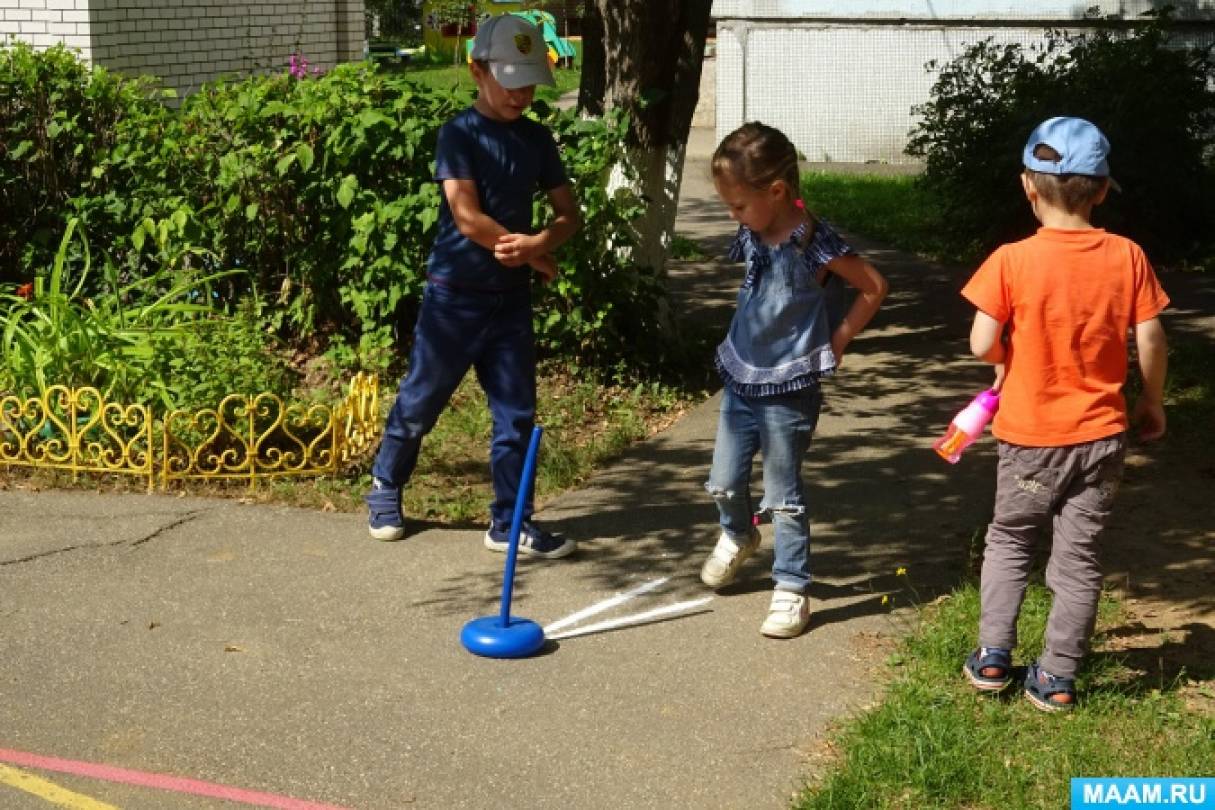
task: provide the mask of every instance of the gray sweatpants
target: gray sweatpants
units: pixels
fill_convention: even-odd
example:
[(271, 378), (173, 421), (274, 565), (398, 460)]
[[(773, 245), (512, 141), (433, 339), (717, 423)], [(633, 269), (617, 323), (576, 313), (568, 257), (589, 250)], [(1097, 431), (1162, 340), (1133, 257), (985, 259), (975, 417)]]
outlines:
[(1000, 442), (994, 516), (987, 533), (981, 577), (980, 646), (1012, 649), (1017, 643), (1016, 626), (1039, 536), (1050, 526), (1052, 533), (1052, 548), (1046, 572), (1046, 584), (1054, 596), (1045, 634), (1045, 648), (1039, 662), (1044, 670), (1061, 677), (1074, 678), (1093, 632), (1102, 582), (1099, 560), (1099, 541), (1123, 473), (1126, 442), (1125, 433), (1105, 439), (1061, 447), (1027, 447)]

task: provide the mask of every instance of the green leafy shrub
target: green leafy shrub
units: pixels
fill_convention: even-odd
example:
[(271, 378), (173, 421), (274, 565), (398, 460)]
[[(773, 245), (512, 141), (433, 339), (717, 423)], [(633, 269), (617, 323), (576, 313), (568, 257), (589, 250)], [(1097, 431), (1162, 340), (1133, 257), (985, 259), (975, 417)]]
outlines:
[(1096, 123), (1111, 141), (1111, 167), (1124, 192), (1111, 194), (1094, 213), (1095, 222), (1137, 240), (1159, 261), (1187, 257), (1211, 242), (1210, 224), (1215, 214), (1215, 62), (1209, 49), (1181, 47), (1170, 38), (1167, 14), (1133, 29), (1104, 27), (1079, 35), (1051, 31), (1043, 49), (1028, 51), (1017, 44), (997, 45), (990, 40), (976, 44), (940, 68), (929, 102), (914, 109), (921, 119), (913, 131), (907, 153), (925, 158), (924, 185), (940, 198), (946, 234), (963, 254), (978, 255), (1002, 242), (1027, 236), (1036, 225), (1017, 180), (1025, 138), (1040, 121), (1056, 115), (1080, 116)]
[[(33, 78), (13, 87), (9, 110), (40, 110), (46, 120), (72, 120), (84, 132), (97, 125), (105, 131), (89, 140), (90, 162), (60, 179), (57, 198), (8, 197), (15, 222), (41, 217), (47, 234), (63, 233), (54, 224), (77, 218), (120, 285), (151, 278), (162, 292), (176, 282), (166, 271), (211, 274), (230, 267), (241, 271), (215, 280), (212, 304), (229, 311), (257, 290), (266, 299), (260, 315), (289, 346), (327, 353), (335, 366), (381, 369), (401, 360), (393, 334), (408, 334), (425, 280), (425, 267), (440, 209), (439, 188), (433, 180), (433, 157), (438, 128), (472, 100), (464, 90), (421, 86), (406, 74), (384, 73), (367, 64), (343, 65), (323, 75), (303, 79), (283, 74), (216, 83), (185, 99), (179, 110), (167, 110), (150, 97), (150, 85), (89, 72), (63, 51), (40, 55), (21, 48), (8, 60), (32, 76), (56, 70), (66, 84), (104, 84), (113, 107), (110, 117), (82, 114), (80, 100), (68, 93), (45, 94)], [(586, 225), (560, 252), (561, 274), (558, 282), (537, 290), (536, 324), (542, 353), (605, 368), (628, 361), (642, 367), (669, 355), (675, 343), (667, 332), (658, 340), (663, 291), (658, 278), (629, 265), (626, 223), (642, 210), (635, 196), (605, 192), (610, 166), (622, 147), (627, 122), (621, 117), (585, 120), (537, 101), (535, 114), (556, 133)], [(28, 230), (8, 232), (17, 256), (12, 281), (30, 281), (43, 263)], [(29, 162), (0, 159), (0, 188), (15, 189), (31, 184)], [(106, 293), (107, 275), (86, 272), (79, 291), (82, 298)], [(75, 241), (68, 239), (67, 263), (83, 261)], [(537, 222), (549, 217), (543, 198), (537, 198)]]
[[(94, 295), (84, 292), (94, 269), (87, 243), (74, 218), (69, 223), (51, 267), (33, 282), (17, 287), (0, 284), (0, 392), (26, 397), (39, 395), (51, 385), (92, 386), (114, 400), (130, 403), (160, 403), (169, 407), (212, 403), (207, 398), (215, 392), (197, 382), (201, 357), (214, 369), (216, 359), (245, 346), (212, 340), (209, 354), (200, 354), (208, 331), (216, 328), (230, 342), (233, 332), (215, 306), (214, 284), (233, 273), (201, 273), (181, 258), (167, 263), (160, 274), (121, 283), (117, 268), (110, 262), (102, 263), (102, 280), (93, 282)], [(259, 391), (275, 381), (272, 364), (263, 363), (247, 377), (261, 380)], [(194, 368), (194, 373), (179, 375), (171, 372)], [(83, 257), (76, 263), (69, 258), (73, 252)]]
[[(622, 111), (613, 111), (603, 118), (581, 118), (573, 112), (555, 112), (539, 101), (535, 109), (554, 133), (581, 210), (582, 228), (557, 252), (561, 272), (551, 285), (536, 288), (536, 328), (539, 347), (547, 355), (567, 354), (603, 369), (627, 359), (639, 367), (660, 365), (673, 345), (670, 327), (659, 319), (667, 292), (654, 272), (634, 266), (628, 259), (633, 244), (628, 223), (642, 213), (642, 203), (636, 195), (623, 188), (610, 195), (607, 190), (609, 174), (624, 145), (629, 121)], [(551, 214), (543, 202), (536, 205), (536, 223), (543, 223)]]
[[(213, 408), (226, 397), (233, 394), (252, 396), (265, 392), (291, 401), (326, 394), (324, 390), (299, 391), (302, 380), (299, 372), (288, 364), (286, 349), (274, 338), (262, 304), (255, 296), (246, 296), (229, 316), (217, 312), (208, 317), (195, 320), (175, 333), (158, 335), (152, 341), (154, 349), (149, 367), (150, 376), (168, 394), (164, 399), (179, 409)], [(198, 358), (207, 358), (204, 364)]]
[(112, 150), (124, 143), (131, 121), (167, 120), (168, 112), (156, 98), (151, 80), (128, 80), (99, 68), (91, 69), (60, 44), (39, 53), (22, 41), (0, 49), (0, 282), (29, 281), (29, 268), (50, 266), (73, 210), (72, 199), (82, 196), (105, 199), (113, 189), (105, 172), (100, 166)]
[(391, 326), (404, 305), (419, 297), (426, 256), (440, 205), (431, 169), (437, 128), (468, 99), (420, 87), (360, 64), (342, 66), (319, 78), (299, 81), (282, 75), (209, 86), (186, 100), (181, 113), (184, 151), (183, 198), (191, 203), (211, 249), (226, 264), (247, 268), (256, 286), (276, 296), (281, 322), (292, 334), (341, 334), (356, 341), (363, 364), (382, 365), (384, 352), (391, 347)]

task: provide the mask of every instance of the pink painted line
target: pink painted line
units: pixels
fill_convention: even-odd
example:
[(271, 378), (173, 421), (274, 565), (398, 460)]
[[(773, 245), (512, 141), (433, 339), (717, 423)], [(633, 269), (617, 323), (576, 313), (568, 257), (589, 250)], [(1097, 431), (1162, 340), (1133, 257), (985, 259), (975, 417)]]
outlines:
[(247, 790), (240, 788), (169, 775), (144, 772), (111, 766), (57, 758), (5, 749), (0, 749), (0, 762), (41, 770), (70, 774), (110, 782), (226, 800), (256, 806), (289, 810), (348, 810), (338, 806), (311, 802), (278, 795)]

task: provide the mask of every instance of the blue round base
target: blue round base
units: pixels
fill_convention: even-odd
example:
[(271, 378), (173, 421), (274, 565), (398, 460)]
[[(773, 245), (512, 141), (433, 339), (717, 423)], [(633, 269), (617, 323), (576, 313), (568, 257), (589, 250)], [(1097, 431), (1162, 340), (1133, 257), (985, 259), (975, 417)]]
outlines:
[(479, 656), (497, 658), (521, 658), (529, 656), (539, 651), (546, 641), (543, 629), (532, 621), (511, 616), (505, 626), (500, 616), (488, 616), (469, 621), (461, 631), (461, 642), (468, 651)]

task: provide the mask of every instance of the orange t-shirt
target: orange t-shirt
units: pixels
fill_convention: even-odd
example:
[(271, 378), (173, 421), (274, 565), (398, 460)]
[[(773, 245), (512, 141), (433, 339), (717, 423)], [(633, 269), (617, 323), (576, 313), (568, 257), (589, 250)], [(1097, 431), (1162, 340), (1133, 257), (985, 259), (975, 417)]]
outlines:
[(1122, 392), (1128, 367), (1127, 346), (1129, 328), (1155, 317), (1169, 302), (1142, 250), (1134, 242), (1101, 229), (1067, 230), (1041, 227), (1033, 237), (1000, 247), (983, 263), (961, 292), (978, 309), (1007, 326), (1006, 377), (992, 431), (998, 439), (1024, 446), (1053, 447), (1093, 441), (1127, 430), (1127, 408)]

